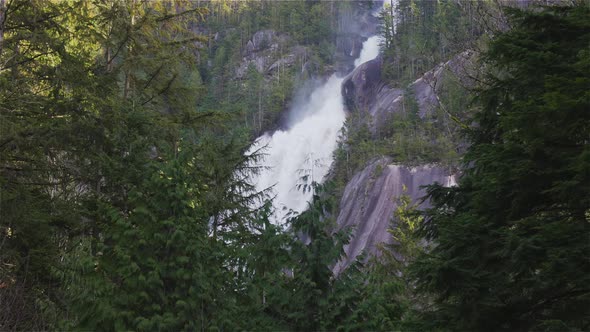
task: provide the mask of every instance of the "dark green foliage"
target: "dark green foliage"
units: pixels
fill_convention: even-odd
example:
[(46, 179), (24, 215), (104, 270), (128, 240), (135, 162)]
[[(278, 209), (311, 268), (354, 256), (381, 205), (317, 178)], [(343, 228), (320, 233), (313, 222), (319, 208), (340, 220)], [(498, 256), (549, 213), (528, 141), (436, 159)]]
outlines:
[[(289, 106), (293, 90), (302, 85), (309, 76), (321, 73), (332, 64), (335, 51), (335, 40), (338, 18), (348, 6), (347, 2), (331, 1), (310, 1), (306, 0), (286, 1), (255, 0), (241, 1), (220, 0), (205, 2), (210, 14), (209, 19), (199, 25), (215, 34), (215, 40), (209, 43), (208, 52), (201, 57), (201, 72), (208, 85), (208, 95), (198, 106), (207, 109), (215, 109), (232, 114), (232, 127), (245, 127), (256, 137), (267, 131), (276, 129), (283, 113)], [(245, 49), (255, 33), (264, 30), (270, 30), (279, 36), (270, 45), (267, 40), (261, 43), (255, 54), (248, 54)], [(268, 70), (271, 65), (280, 59), (297, 54), (295, 63), (281, 64), (272, 71)], [(240, 69), (245, 70), (245, 75), (237, 75), (237, 69), (241, 66), (249, 66)], [(256, 65), (251, 62), (252, 58), (256, 59)], [(304, 47), (304, 55), (299, 54)], [(304, 64), (308, 68), (303, 72)], [(207, 58), (212, 62), (207, 65)], [(294, 52), (294, 46), (299, 50)]]
[(474, 25), (474, 14), (484, 11), (482, 8), (487, 6), (485, 2), (462, 1), (429, 1), (401, 0), (397, 3), (386, 0), (385, 10), (381, 13), (382, 33), (384, 40), (383, 51), (384, 61), (383, 77), (394, 86), (404, 86), (417, 78), (423, 73), (431, 69), (439, 63), (468, 48), (481, 35), (483, 26)]
[(192, 8), (176, 8), (178, 16), (170, 15), (170, 7), (162, 3), (71, 2), (10, 1), (6, 8), (6, 21), (2, 21), (3, 38), (0, 73), (0, 161), (0, 237), (0, 301), (3, 307), (0, 316), (0, 329), (37, 330), (55, 327), (61, 315), (71, 309), (63, 297), (78, 281), (61, 279), (75, 263), (74, 254), (83, 246), (92, 255), (79, 258), (89, 260), (98, 253), (111, 221), (104, 218), (102, 204), (127, 214), (131, 188), (142, 182), (146, 164), (158, 158), (158, 153), (175, 145), (184, 122), (185, 128), (198, 128), (204, 116), (195, 114), (194, 106), (200, 81), (192, 66), (194, 54), (193, 42), (202, 38), (185, 29), (190, 20), (198, 20), (202, 11)]
[(479, 93), (478, 99), (482, 109), (474, 118), (478, 125), (469, 132), (472, 145), (465, 156), (466, 168), (458, 187), (449, 189), (433, 185), (428, 194), (434, 203), (421, 232), (437, 245), (414, 264), (413, 268), (420, 290), (436, 296), (436, 309), (426, 313), (425, 319), (441, 327), (460, 330), (587, 330), (590, 304), (590, 265), (587, 257), (590, 252), (590, 171), (588, 138), (590, 134), (590, 66), (590, 9), (580, 5), (573, 7), (550, 7), (532, 11), (509, 10), (513, 28), (493, 41), (485, 57), (485, 65), (489, 74), (487, 84)]
[(338, 328), (346, 328), (345, 322), (351, 314), (359, 300), (357, 289), (363, 284), (363, 279), (351, 271), (345, 276), (336, 278), (332, 272), (333, 266), (344, 256), (344, 247), (349, 241), (350, 233), (347, 229), (337, 230), (333, 217), (329, 214), (331, 201), (326, 194), (331, 191), (332, 183), (320, 185), (314, 182), (312, 186), (313, 198), (307, 210), (289, 221), (290, 231), (293, 235), (290, 247), (291, 260), (289, 264), (291, 277), (286, 280), (283, 287), (287, 290), (282, 299), (274, 299), (279, 302), (276, 306), (283, 318), (292, 329), (298, 331), (325, 330), (334, 330)]
[(207, 299), (217, 298), (211, 291), (222, 287), (208, 283), (219, 279), (207, 274), (215, 270), (222, 271), (212, 252), (215, 248), (215, 243), (208, 240), (208, 219), (199, 197), (203, 189), (200, 179), (196, 175), (184, 152), (180, 157), (169, 162), (154, 163), (144, 170), (145, 181), (137, 188), (131, 189), (127, 203), (128, 213), (122, 213), (116, 208), (107, 205), (101, 209), (100, 214), (106, 217), (105, 228), (100, 232), (105, 235), (99, 246), (94, 268), (87, 267), (88, 281), (76, 296), (79, 326), (84, 329), (118, 330), (122, 329), (145, 330), (163, 329), (168, 330), (195, 329), (203, 324), (213, 324), (211, 317), (216, 309)]
[[(271, 223), (271, 202), (247, 181), (256, 168), (250, 165), (260, 155), (244, 156), (252, 134), (274, 127), (293, 90), (305, 77), (299, 75), (306, 60), (320, 68), (333, 62), (337, 17), (354, 5), (349, 2), (295, 1), (208, 1), (198, 2), (136, 1), (2, 1), (0, 69), (0, 330), (475, 330), (588, 330), (590, 153), (588, 149), (590, 64), (588, 7), (556, 8), (512, 13), (514, 28), (491, 44), (484, 63), (489, 85), (479, 93), (481, 109), (469, 137), (473, 143), (466, 157), (466, 170), (458, 189), (430, 188), (434, 207), (423, 224), (407, 197), (401, 198), (392, 226), (393, 245), (383, 246), (380, 257), (366, 262), (364, 256), (336, 276), (333, 268), (342, 258), (351, 233), (335, 225), (337, 197), (345, 182), (372, 157), (386, 155), (405, 163), (452, 162), (457, 157), (456, 132), (443, 110), (435, 110), (421, 119), (410, 88), (402, 111), (373, 133), (362, 117), (350, 116), (336, 155), (335, 183), (301, 185), (314, 194), (307, 210), (288, 221), (289, 230)], [(465, 9), (454, 2), (401, 1), (402, 21), (397, 36), (386, 35), (388, 72), (401, 86), (455, 51), (454, 38), (465, 41), (479, 34), (478, 29), (466, 22)], [(289, 35), (285, 48), (301, 43), (311, 54), (274, 75), (251, 66), (240, 80), (234, 74), (247, 41), (262, 28)], [(450, 77), (446, 77), (439, 98), (452, 113), (462, 117), (467, 103), (464, 90)], [(415, 226), (420, 224), (430, 243), (415, 238)], [(208, 40), (195, 31), (212, 35)]]
[[(407, 273), (407, 265), (415, 259), (423, 250), (420, 239), (415, 236), (415, 231), (422, 219), (415, 206), (411, 204), (411, 198), (404, 195), (398, 198), (398, 206), (391, 221), (391, 227), (388, 231), (392, 237), (392, 244), (383, 244), (380, 248), (380, 254), (376, 257), (372, 257), (366, 265), (360, 267), (357, 273), (364, 280), (355, 286), (359, 294), (358, 301), (351, 316), (346, 319), (346, 330), (424, 330), (422, 323), (414, 318), (414, 312), (419, 310), (428, 303), (423, 296), (415, 293), (411, 278)], [(346, 271), (345, 276), (354, 273), (355, 265), (351, 271)]]

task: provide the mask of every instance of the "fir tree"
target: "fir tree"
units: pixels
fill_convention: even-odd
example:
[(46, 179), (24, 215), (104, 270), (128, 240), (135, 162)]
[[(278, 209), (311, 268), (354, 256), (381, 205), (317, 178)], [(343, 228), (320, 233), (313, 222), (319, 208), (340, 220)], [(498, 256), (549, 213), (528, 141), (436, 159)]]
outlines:
[(478, 124), (470, 133), (471, 145), (465, 157), (465, 171), (457, 188), (430, 187), (429, 196), (435, 204), (421, 228), (428, 240), (435, 242), (432, 250), (418, 259), (413, 268), (420, 290), (436, 296), (436, 309), (424, 317), (435, 326), (461, 330), (587, 330), (590, 304), (590, 265), (587, 257), (590, 252), (590, 149), (588, 138), (590, 134), (590, 66), (590, 11), (587, 6), (579, 5), (571, 7), (548, 7), (531, 11), (508, 10), (513, 27), (492, 42), (485, 56), (484, 65), (488, 74), (487, 85), (479, 92), (478, 99), (482, 109), (474, 118)]

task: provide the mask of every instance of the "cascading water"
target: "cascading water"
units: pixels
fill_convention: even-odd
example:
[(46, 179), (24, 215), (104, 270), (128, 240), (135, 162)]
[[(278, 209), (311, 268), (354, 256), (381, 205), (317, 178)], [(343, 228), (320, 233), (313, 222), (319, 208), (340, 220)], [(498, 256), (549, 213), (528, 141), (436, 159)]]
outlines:
[(366, 40), (363, 44), (360, 56), (356, 59), (354, 63), (355, 67), (357, 67), (362, 64), (373, 59), (379, 55), (381, 40), (383, 39), (379, 36), (372, 36)]
[(304, 210), (313, 193), (303, 191), (300, 185), (310, 184), (312, 181), (321, 182), (332, 164), (332, 153), (336, 148), (338, 136), (345, 119), (342, 96), (340, 90), (342, 79), (333, 74), (324, 84), (313, 92), (307, 102), (300, 106), (303, 110), (291, 110), (302, 113), (304, 117), (287, 130), (279, 130), (270, 135), (266, 134), (257, 139), (253, 147), (255, 149), (266, 145), (265, 156), (259, 166), (267, 167), (255, 180), (257, 190), (262, 190), (274, 185), (273, 194), (276, 195), (273, 206), (275, 210), (275, 222), (279, 222), (289, 210), (300, 212)]
[[(280, 224), (290, 210), (299, 213), (305, 210), (312, 196), (312, 192), (302, 190), (303, 185), (309, 185), (313, 181), (321, 183), (331, 167), (333, 159), (332, 155), (337, 146), (338, 137), (345, 120), (343, 100), (341, 93), (341, 84), (344, 79), (334, 74), (322, 85), (310, 94), (307, 100), (291, 110), (292, 114), (302, 114), (301, 118), (286, 130), (278, 130), (271, 135), (266, 134), (258, 138), (250, 149), (249, 154), (265, 145), (264, 158), (256, 165), (264, 167), (260, 174), (251, 180), (259, 191), (272, 187), (272, 193), (275, 197), (273, 204), (274, 209), (273, 222)], [(373, 36), (363, 43), (363, 47), (359, 58), (355, 60), (355, 67), (378, 56), (379, 50), (380, 37)]]

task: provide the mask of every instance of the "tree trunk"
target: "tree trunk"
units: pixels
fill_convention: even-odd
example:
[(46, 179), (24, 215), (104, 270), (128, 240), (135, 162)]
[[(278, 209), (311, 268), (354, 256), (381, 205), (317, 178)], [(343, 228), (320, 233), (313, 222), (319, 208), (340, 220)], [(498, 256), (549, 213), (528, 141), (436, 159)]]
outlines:
[(0, 55), (2, 54), (4, 38), (4, 25), (6, 18), (6, 7), (5, 0), (0, 0)]
[[(125, 72), (125, 76), (124, 91), (123, 98), (126, 99), (128, 98), (130, 90), (131, 90), (131, 82), (132, 78), (131, 75), (131, 71), (128, 67)], [(132, 0), (131, 4), (130, 13), (130, 27), (129, 31), (133, 31), (133, 29), (135, 22), (135, 14), (136, 0)], [(131, 42), (127, 45), (128, 49), (128, 53), (127, 55), (128, 57), (133, 53), (133, 49), (131, 43)]]
[(259, 88), (258, 100), (259, 118), (259, 131), (262, 132), (263, 113), (262, 108), (261, 102), (262, 94), (262, 87)]

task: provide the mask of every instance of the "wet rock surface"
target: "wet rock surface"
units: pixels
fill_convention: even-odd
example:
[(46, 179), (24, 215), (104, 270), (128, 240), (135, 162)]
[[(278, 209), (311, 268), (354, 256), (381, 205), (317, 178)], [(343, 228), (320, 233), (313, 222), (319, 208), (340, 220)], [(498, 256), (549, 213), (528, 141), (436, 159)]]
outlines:
[(384, 85), (381, 76), (382, 59), (379, 56), (378, 58), (371, 60), (360, 65), (349, 75), (347, 76), (342, 85), (342, 94), (347, 108), (352, 111), (355, 110), (361, 112), (370, 110), (375, 104), (377, 94)]

